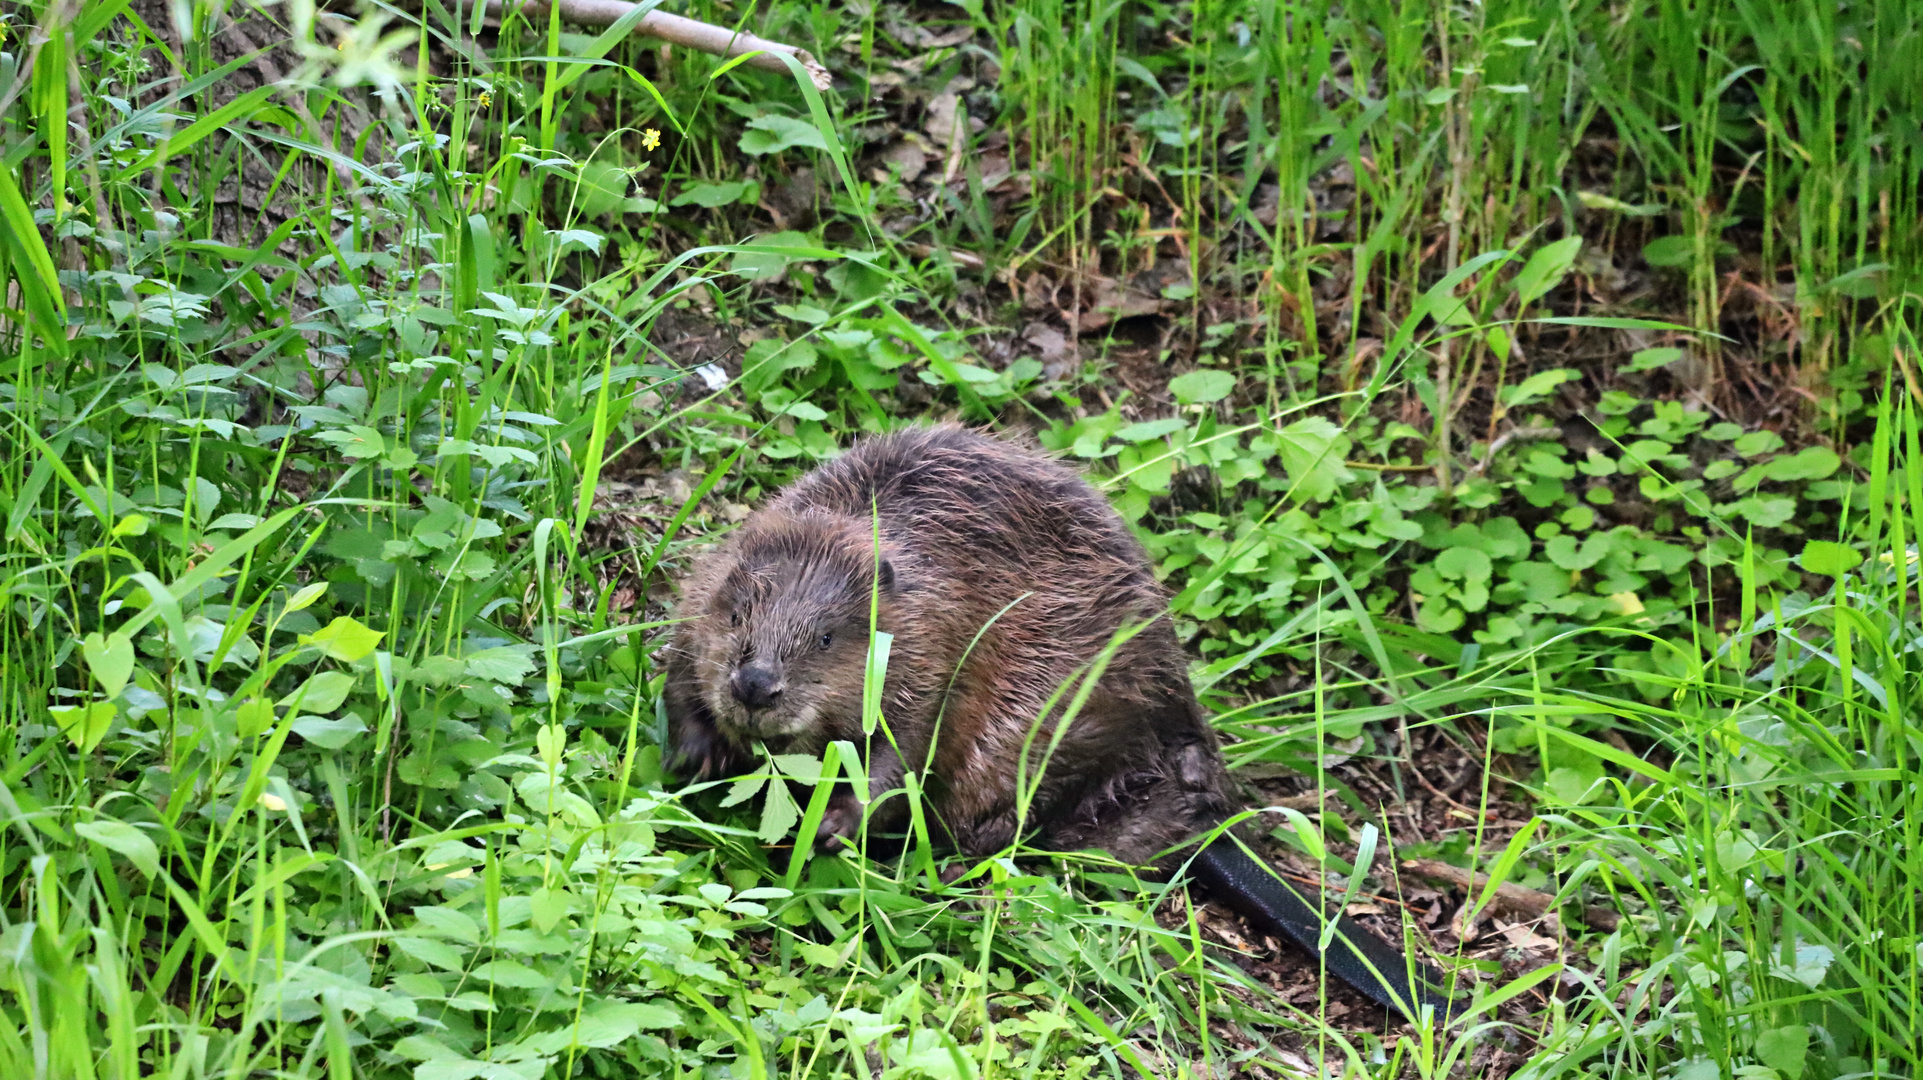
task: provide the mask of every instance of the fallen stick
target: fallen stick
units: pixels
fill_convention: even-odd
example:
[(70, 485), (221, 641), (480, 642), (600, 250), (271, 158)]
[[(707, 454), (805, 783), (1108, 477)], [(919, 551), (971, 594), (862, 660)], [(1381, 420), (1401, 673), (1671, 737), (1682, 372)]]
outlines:
[[(755, 53), (746, 64), (775, 72), (788, 73), (788, 67), (775, 53), (784, 53), (798, 60), (818, 90), (828, 90), (832, 76), (808, 52), (797, 47), (763, 39), (754, 35), (656, 10), (645, 14), (635, 26), (635, 32), (698, 51), (729, 57)], [(575, 24), (601, 28), (612, 26), (637, 6), (624, 0), (555, 0), (561, 19)], [(546, 0), (527, 0), (515, 7), (530, 20), (546, 18), (550, 9)], [(505, 0), (484, 0), (487, 13), (499, 18), (509, 6)]]
[[(1539, 918), (1548, 913), (1555, 899), (1551, 894), (1506, 882), (1498, 886), (1490, 907), (1512, 917)], [(1453, 885), (1473, 894), (1485, 888), (1490, 880), (1488, 875), (1469, 871), (1437, 860), (1423, 859), (1408, 859), (1401, 864), (1405, 870), (1425, 879)], [(1619, 924), (1619, 914), (1596, 904), (1583, 907), (1581, 920), (1592, 929), (1608, 932), (1615, 930)]]

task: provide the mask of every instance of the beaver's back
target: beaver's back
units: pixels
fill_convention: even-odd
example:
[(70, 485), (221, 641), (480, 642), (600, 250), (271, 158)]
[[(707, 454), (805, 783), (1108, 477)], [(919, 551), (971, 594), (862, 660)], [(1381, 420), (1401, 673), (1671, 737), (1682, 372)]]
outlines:
[[(932, 717), (889, 717), (891, 724), (941, 723), (934, 769), (938, 808), (965, 849), (990, 851), (1008, 842), (1014, 823), (1017, 766), (1025, 744), (1045, 748), (1049, 738), (1030, 738), (1037, 717), (1060, 714), (1071, 694), (1049, 700), (1126, 635), (1106, 657), (1106, 671), (1056, 748), (1026, 821), (1063, 843), (1101, 845), (1126, 858), (1143, 859), (1219, 806), (1227, 792), (1211, 732), (1195, 706), (1183, 654), (1166, 617), (1167, 598), (1141, 545), (1105, 498), (1070, 468), (1002, 440), (949, 425), (873, 437), (794, 484), (770, 508), (790, 515), (818, 511), (878, 519), (882, 541), (894, 550), (903, 590), (898, 617), (931, 668), (955, 674), (953, 689), (938, 696)], [(1136, 826), (1097, 818), (1165, 789), (1187, 791), (1209, 805), (1205, 814), (1171, 793), (1144, 835), (1132, 838), (1114, 832)]]
[(930, 553), (951, 552), (950, 564), (1013, 577), (1034, 577), (1042, 566), (1067, 563), (1120, 575), (1150, 596), (1161, 596), (1144, 551), (1106, 500), (1075, 472), (1039, 454), (957, 425), (903, 430), (860, 442), (855, 448), (804, 477), (775, 500), (774, 508), (794, 512), (813, 507), (862, 518), (878, 512), (884, 532), (900, 544)]

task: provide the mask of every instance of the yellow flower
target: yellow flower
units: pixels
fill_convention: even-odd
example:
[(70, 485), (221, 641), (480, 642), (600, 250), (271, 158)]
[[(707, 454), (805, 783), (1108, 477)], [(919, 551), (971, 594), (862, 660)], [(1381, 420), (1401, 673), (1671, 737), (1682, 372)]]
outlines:
[(483, 91), (480, 95), (478, 101), (478, 105), (481, 110), (486, 110), (491, 106), (492, 100), (491, 92), (487, 91)]
[(644, 151), (652, 151), (660, 145), (660, 132), (656, 129), (650, 128), (643, 131), (642, 144)]

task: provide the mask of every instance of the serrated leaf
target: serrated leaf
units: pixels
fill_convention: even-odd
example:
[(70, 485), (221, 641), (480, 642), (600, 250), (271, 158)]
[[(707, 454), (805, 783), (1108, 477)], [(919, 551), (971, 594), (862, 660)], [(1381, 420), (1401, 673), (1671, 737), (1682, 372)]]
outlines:
[(1353, 478), (1343, 461), (1350, 442), (1337, 425), (1323, 417), (1308, 417), (1290, 424), (1275, 434), (1276, 448), (1279, 459), (1292, 484), (1292, 497), (1301, 502), (1317, 502), (1329, 500), (1339, 487)]
[(419, 924), (416, 929), (425, 928), (467, 944), (478, 944), (480, 936), (479, 924), (470, 916), (463, 912), (447, 907), (428, 905), (413, 908), (413, 912)]
[(401, 936), (393, 939), (393, 944), (402, 952), (428, 965), (451, 971), (462, 971), (465, 967), (466, 961), (462, 954), (444, 942), (435, 939), (410, 936)]
[(123, 856), (149, 879), (159, 872), (158, 848), (144, 831), (123, 822), (108, 820), (97, 820), (92, 822), (78, 823), (73, 827), (76, 833)]
[(729, 790), (719, 805), (724, 808), (741, 804), (754, 796), (767, 783), (767, 777), (758, 775), (752, 775), (739, 778), (731, 784)]
[(134, 647), (130, 637), (121, 631), (107, 635), (95, 632), (87, 635), (82, 644), (82, 652), (90, 673), (99, 684), (108, 700), (117, 697), (131, 676), (135, 661)]
[(341, 615), (312, 635), (299, 635), (299, 643), (319, 647), (329, 658), (350, 663), (371, 654), (385, 636), (384, 632), (374, 631), (351, 617)]
[(767, 786), (762, 815), (756, 835), (765, 843), (772, 843), (787, 835), (800, 819), (800, 811), (785, 782), (773, 780)]

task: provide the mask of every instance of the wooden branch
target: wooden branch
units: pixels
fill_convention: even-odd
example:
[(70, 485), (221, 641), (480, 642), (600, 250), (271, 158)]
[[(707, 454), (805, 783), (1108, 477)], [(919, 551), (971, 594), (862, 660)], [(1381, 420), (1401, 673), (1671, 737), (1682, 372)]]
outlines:
[[(1549, 912), (1554, 900), (1551, 894), (1506, 882), (1498, 886), (1490, 907), (1512, 917), (1540, 918)], [(1469, 871), (1437, 860), (1411, 859), (1402, 863), (1403, 869), (1425, 879), (1456, 886), (1473, 897), (1488, 885), (1489, 875)], [(1582, 910), (1582, 921), (1593, 929), (1607, 932), (1615, 930), (1619, 924), (1619, 913), (1597, 905), (1588, 905)]]
[[(756, 53), (746, 64), (779, 73), (789, 72), (788, 66), (775, 53), (786, 53), (799, 61), (818, 91), (830, 88), (831, 76), (807, 51), (790, 45), (769, 41), (754, 35), (656, 10), (642, 16), (634, 31), (673, 44), (716, 55), (730, 57)], [(624, 0), (555, 0), (562, 19), (575, 24), (603, 28), (610, 27), (637, 6)], [(547, 0), (525, 0), (517, 9), (531, 20), (545, 19), (549, 11)], [(484, 0), (488, 14), (500, 17), (509, 6), (508, 0)]]

